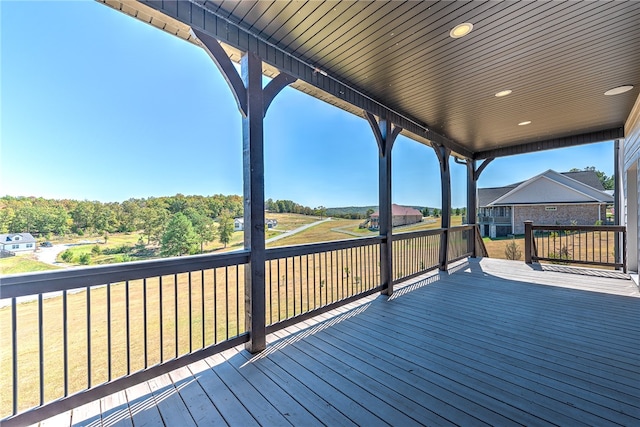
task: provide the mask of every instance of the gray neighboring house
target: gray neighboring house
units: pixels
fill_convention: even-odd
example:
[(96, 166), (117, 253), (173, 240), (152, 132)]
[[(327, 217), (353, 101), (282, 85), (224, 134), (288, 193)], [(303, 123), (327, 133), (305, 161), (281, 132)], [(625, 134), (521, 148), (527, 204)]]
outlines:
[(558, 173), (551, 169), (526, 181), (497, 188), (478, 188), (478, 223), (482, 236), (503, 237), (512, 234), (524, 234), (524, 221), (531, 220), (534, 224), (583, 225), (593, 225), (599, 220), (604, 223), (606, 219), (606, 206), (613, 204), (614, 197), (605, 190), (594, 171), (585, 171)]
[(0, 234), (0, 251), (5, 251), (14, 253), (29, 252), (34, 252), (37, 246), (36, 239), (29, 233), (14, 233), (10, 234)]

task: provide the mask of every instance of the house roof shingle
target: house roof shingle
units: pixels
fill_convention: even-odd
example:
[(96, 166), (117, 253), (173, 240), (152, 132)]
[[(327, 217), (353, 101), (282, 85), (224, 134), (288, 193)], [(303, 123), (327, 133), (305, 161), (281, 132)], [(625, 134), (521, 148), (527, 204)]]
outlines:
[[(481, 207), (487, 206), (516, 188), (527, 181), (524, 181), (501, 187), (483, 188), (478, 188), (478, 206)], [(595, 171), (576, 171), (574, 172), (563, 172), (559, 174), (567, 177), (589, 186), (599, 191), (605, 192), (605, 190)]]
[[(5, 244), (10, 242), (19, 243), (35, 243), (36, 239), (29, 233), (10, 233), (8, 234), (0, 234), (0, 243)], [(15, 236), (20, 236), (20, 240), (15, 241)]]
[[(411, 207), (401, 206), (396, 204), (392, 204), (392, 216), (422, 216), (422, 212), (416, 209)], [(379, 210), (370, 216), (375, 217), (379, 217)]]

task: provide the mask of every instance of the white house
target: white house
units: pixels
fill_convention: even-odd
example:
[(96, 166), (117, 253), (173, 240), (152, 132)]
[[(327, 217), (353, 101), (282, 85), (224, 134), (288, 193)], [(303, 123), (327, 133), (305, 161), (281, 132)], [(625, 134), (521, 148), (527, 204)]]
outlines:
[[(244, 218), (235, 218), (234, 221), (234, 231), (240, 231), (244, 230)], [(277, 227), (278, 221), (274, 219), (267, 219), (269, 218), (265, 219), (265, 226), (269, 229)]]
[(10, 252), (16, 253), (29, 252), (33, 252), (36, 248), (36, 241), (34, 237), (29, 233), (16, 233), (14, 234), (0, 234), (0, 250)]

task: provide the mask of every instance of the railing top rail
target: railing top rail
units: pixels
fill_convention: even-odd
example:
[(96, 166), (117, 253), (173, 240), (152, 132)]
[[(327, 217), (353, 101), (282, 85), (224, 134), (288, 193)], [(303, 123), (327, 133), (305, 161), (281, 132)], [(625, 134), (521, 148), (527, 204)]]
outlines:
[(449, 232), (463, 231), (473, 229), (475, 226), (475, 224), (467, 224), (465, 225), (464, 225), (452, 227), (449, 228)]
[(434, 235), (441, 235), (443, 231), (442, 227), (438, 229), (423, 230), (417, 231), (412, 231), (395, 234), (392, 235), (392, 240), (394, 241), (399, 240), (403, 240), (420, 237)]
[(301, 245), (297, 245), (267, 248), (266, 251), (266, 260), (272, 260), (282, 258), (320, 253), (336, 250), (352, 248), (370, 245), (374, 244), (378, 244), (386, 238), (383, 236), (370, 237), (324, 242)]
[(242, 250), (227, 253), (199, 255), (144, 261), (138, 261), (119, 264), (69, 269), (43, 272), (14, 274), (0, 277), (0, 295), (1, 299), (32, 295), (41, 293), (54, 292), (105, 284), (188, 272), (240, 264), (246, 264), (249, 260), (249, 251)]
[(552, 230), (565, 231), (563, 230), (572, 231), (604, 231), (625, 232), (627, 227), (623, 226), (599, 225), (600, 226), (590, 225), (555, 225), (532, 224), (532, 230)]

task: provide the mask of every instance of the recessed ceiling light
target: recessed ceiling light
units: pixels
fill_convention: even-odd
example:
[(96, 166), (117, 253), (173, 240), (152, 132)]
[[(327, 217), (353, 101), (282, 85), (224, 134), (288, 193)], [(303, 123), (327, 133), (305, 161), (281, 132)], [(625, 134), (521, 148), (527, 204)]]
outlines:
[(465, 36), (471, 32), (473, 28), (473, 24), (471, 23), (463, 23), (456, 26), (452, 29), (451, 30), (449, 34), (451, 38), (460, 38)]
[(631, 85), (624, 85), (614, 88), (613, 88), (605, 92), (604, 95), (615, 95), (623, 93), (631, 90), (635, 86)]
[(523, 121), (517, 124), (520, 126), (528, 125), (532, 123), (531, 121)]
[(497, 92), (495, 95), (495, 97), (503, 97), (508, 95), (512, 93), (512, 90), (504, 90)]

